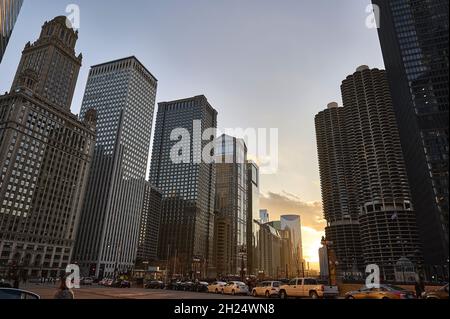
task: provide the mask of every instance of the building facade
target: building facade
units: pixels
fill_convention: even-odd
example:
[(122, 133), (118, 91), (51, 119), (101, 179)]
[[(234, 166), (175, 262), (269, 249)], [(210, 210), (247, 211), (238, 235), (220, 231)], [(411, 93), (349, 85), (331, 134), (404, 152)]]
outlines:
[(157, 88), (157, 80), (134, 56), (91, 67), (81, 109), (81, 115), (83, 119), (90, 110), (95, 109), (98, 115), (97, 136), (92, 168), (89, 178), (87, 197), (83, 205), (80, 227), (77, 238), (76, 252), (73, 261), (78, 263), (83, 274), (97, 277), (114, 276), (121, 272), (131, 271), (135, 264), (139, 238), (141, 216), (144, 198), (146, 174), (154, 108)]
[(292, 247), (292, 258), (288, 259), (293, 261), (290, 268), (296, 272), (297, 276), (303, 275), (305, 267), (305, 262), (303, 258), (302, 238), (301, 227), (301, 217), (298, 215), (282, 215), (280, 218), (280, 226), (282, 231), (289, 232), (289, 238), (291, 242), (290, 246)]
[(449, 13), (449, 0), (412, 1), (402, 0), (373, 0), (374, 4), (378, 5), (381, 11), (379, 35), (388, 78), (392, 94), (393, 104), (398, 124), (403, 152), (414, 204), (425, 262), (431, 270), (446, 267), (448, 275), (449, 241), (449, 176), (448, 172), (449, 162), (449, 31), (448, 27)]
[(0, 64), (4, 54), (10, 38), (24, 0), (4, 0), (0, 2)]
[(270, 219), (269, 213), (267, 209), (261, 209), (259, 212), (259, 220), (262, 224), (269, 223)]
[[(247, 240), (248, 207), (247, 200), (247, 149), (244, 140), (225, 135), (223, 135), (217, 138), (215, 150), (216, 192), (216, 220), (223, 221), (228, 220), (231, 224), (230, 229), (217, 225), (215, 228), (215, 237), (225, 237), (219, 232), (224, 231), (229, 232), (230, 235), (227, 241), (218, 240), (214, 240), (218, 246), (214, 246), (215, 265), (218, 275), (236, 275), (247, 271), (247, 251), (248, 253)], [(225, 252), (227, 256), (220, 256), (221, 252)], [(228, 248), (222, 248), (223, 244), (229, 246)], [(219, 245), (222, 249), (218, 250)]]
[[(325, 216), (330, 226), (327, 236), (334, 237), (333, 245), (349, 247), (350, 251), (344, 255), (342, 248), (335, 250), (342, 255), (335, 257), (340, 265), (342, 256), (346, 258), (346, 264), (351, 265), (354, 258), (357, 264), (357, 256), (352, 256), (352, 238), (345, 239), (345, 234), (339, 232), (349, 230), (349, 222), (354, 214), (350, 207), (356, 207), (359, 225), (360, 243), (364, 264), (375, 264), (379, 266), (382, 278), (386, 280), (395, 280), (395, 263), (402, 258), (407, 258), (419, 268), (422, 262), (421, 249), (419, 244), (414, 209), (412, 204), (403, 156), (401, 150), (400, 141), (385, 71), (362, 66), (344, 80), (341, 87), (344, 107), (336, 113), (339, 120), (332, 122), (326, 120), (330, 118), (330, 109), (320, 113), (316, 118), (320, 167), (324, 202)], [(347, 203), (343, 201), (342, 207), (333, 202), (334, 197), (329, 194), (338, 190), (342, 188), (339, 194), (343, 198), (354, 198)], [(340, 227), (334, 221), (344, 220), (345, 227)], [(342, 152), (338, 150), (340, 144), (346, 146)], [(335, 130), (336, 134), (324, 133), (328, 130)]]
[(328, 255), (327, 249), (326, 247), (322, 247), (318, 249), (319, 258), (320, 274), (320, 278), (324, 280), (324, 279), (328, 279), (329, 275)]
[[(208, 129), (215, 129), (217, 125), (217, 113), (204, 95), (170, 102), (159, 103), (153, 146), (150, 174), (150, 180), (153, 185), (162, 191), (163, 195), (158, 253), (160, 259), (167, 260), (173, 273), (185, 276), (204, 275), (211, 266), (212, 268), (214, 221), (215, 183), (215, 172), (213, 151), (216, 138), (215, 131), (210, 133), (208, 138), (202, 139), (202, 135)], [(202, 159), (202, 155), (209, 147), (210, 162)]]
[(145, 182), (144, 197), (142, 204), (142, 208), (140, 228), (139, 239), (136, 264), (146, 263), (149, 264), (153, 263), (158, 260), (157, 253), (160, 221), (161, 215), (161, 210), (162, 196), (161, 192), (154, 187), (153, 188), (149, 182)]
[(247, 250), (247, 273), (253, 275), (257, 275), (258, 271), (258, 248), (260, 244), (259, 237), (259, 232), (260, 228), (259, 223), (259, 168), (257, 164), (249, 160), (247, 163), (247, 211)]
[(363, 267), (359, 221), (359, 213), (354, 179), (352, 173), (351, 145), (347, 143), (347, 139), (344, 109), (335, 102), (331, 102), (326, 109), (318, 114), (315, 121), (319, 159), (322, 199), (324, 214), (327, 224), (325, 231), (327, 240), (333, 243), (333, 248), (339, 261), (337, 272), (341, 276), (353, 272), (358, 273)]
[(77, 76), (81, 63), (81, 56), (75, 56), (76, 32), (67, 28), (65, 17), (58, 17), (43, 25), (41, 34), (37, 42), (26, 44), (10, 93), (0, 97), (0, 269), (12, 267), (20, 272), (22, 277), (56, 277), (69, 263), (73, 253), (75, 238), (79, 222), (81, 205), (83, 201), (95, 143), (96, 115), (95, 110), (88, 111), (83, 121), (69, 111)]

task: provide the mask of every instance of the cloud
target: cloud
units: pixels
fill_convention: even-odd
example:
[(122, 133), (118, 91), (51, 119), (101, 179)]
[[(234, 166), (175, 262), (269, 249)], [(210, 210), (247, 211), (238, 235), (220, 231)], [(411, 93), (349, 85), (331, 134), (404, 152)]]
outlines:
[(260, 198), (260, 209), (268, 209), (271, 220), (278, 220), (282, 214), (297, 214), (301, 216), (302, 226), (311, 228), (317, 231), (322, 232), (326, 226), (326, 222), (323, 218), (322, 205), (320, 202), (303, 202), (299, 196), (283, 191), (281, 194), (272, 192), (268, 192), (267, 194), (262, 194)]

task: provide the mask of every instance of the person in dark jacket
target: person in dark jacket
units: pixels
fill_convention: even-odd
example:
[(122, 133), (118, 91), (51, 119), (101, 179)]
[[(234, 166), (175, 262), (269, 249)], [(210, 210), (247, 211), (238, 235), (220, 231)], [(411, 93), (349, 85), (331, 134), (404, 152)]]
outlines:
[(67, 285), (65, 276), (62, 276), (60, 280), (60, 285), (56, 294), (55, 293), (54, 299), (74, 299), (75, 296), (74, 295), (73, 291)]

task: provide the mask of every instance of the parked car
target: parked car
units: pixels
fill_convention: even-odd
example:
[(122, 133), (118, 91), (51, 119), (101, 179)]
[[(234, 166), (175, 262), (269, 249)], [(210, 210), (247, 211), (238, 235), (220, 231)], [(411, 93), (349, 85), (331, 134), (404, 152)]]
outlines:
[(321, 284), (314, 278), (297, 278), (292, 280), (287, 284), (281, 286), (279, 292), (280, 298), (285, 299), (292, 297), (309, 297), (313, 299), (324, 298), (334, 298), (339, 295), (339, 291), (337, 286), (326, 286)]
[(391, 285), (381, 285), (380, 288), (370, 288), (364, 287), (356, 291), (353, 291), (346, 293), (345, 298), (348, 299), (415, 299), (416, 297), (414, 292), (406, 290), (404, 288)]
[(0, 282), (0, 288), (13, 288), (11, 284), (7, 282), (3, 279), (1, 279)]
[(226, 282), (220, 281), (216, 281), (209, 285), (208, 286), (208, 292), (211, 293), (217, 293), (215, 294), (221, 293), (226, 284)]
[(194, 283), (190, 281), (186, 281), (188, 282), (182, 282), (179, 286), (180, 289), (178, 290), (187, 291), (192, 291), (192, 286), (193, 288)]
[(436, 290), (431, 291), (423, 293), (422, 298), (425, 299), (449, 299), (449, 286), (448, 284)]
[(195, 283), (194, 283), (192, 287), (192, 291), (197, 292), (208, 292), (208, 285), (210, 285), (206, 282), (200, 281)]
[(113, 285), (114, 281), (113, 279), (109, 279), (109, 278), (105, 280), (104, 285), (106, 287), (111, 287)]
[(80, 284), (83, 285), (92, 285), (94, 282), (93, 278), (89, 277), (84, 277), (80, 279)]
[(222, 289), (222, 294), (241, 295), (248, 295), (249, 291), (248, 287), (245, 283), (238, 281), (229, 281)]
[(111, 285), (111, 287), (118, 288), (131, 288), (131, 282), (127, 280), (115, 280)]
[(176, 281), (172, 281), (168, 283), (167, 283), (165, 287), (165, 289), (170, 290), (177, 290), (178, 282)]
[(40, 299), (40, 296), (34, 293), (23, 290), (18, 289), (6, 288), (0, 288), (0, 300), (11, 299), (24, 299), (35, 300)]
[(255, 288), (253, 288), (252, 292), (252, 296), (256, 297), (260, 296), (264, 296), (267, 298), (274, 297), (274, 296), (278, 297), (279, 296), (280, 286), (283, 284), (279, 281), (265, 281), (257, 284)]
[(165, 285), (162, 281), (151, 281), (149, 282), (148, 282), (143, 286), (147, 289), (164, 289)]

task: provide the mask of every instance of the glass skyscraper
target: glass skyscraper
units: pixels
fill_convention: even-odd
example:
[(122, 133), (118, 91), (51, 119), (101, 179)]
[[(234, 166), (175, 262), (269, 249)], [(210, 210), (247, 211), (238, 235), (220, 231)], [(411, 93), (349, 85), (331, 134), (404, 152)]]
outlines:
[(81, 109), (81, 115), (83, 119), (89, 110), (95, 109), (98, 115), (97, 136), (93, 161), (89, 179), (87, 195), (83, 206), (76, 246), (76, 253), (73, 261), (78, 263), (84, 275), (100, 277), (117, 275), (117, 273), (131, 270), (136, 259), (138, 245), (140, 224), (145, 194), (145, 178), (147, 167), (154, 109), (157, 87), (157, 80), (134, 56), (94, 66), (91, 68)]
[(414, 205), (417, 217), (417, 221), (426, 265), (448, 266), (449, 248), (449, 226), (448, 222), (449, 204), (449, 177), (448, 173), (449, 139), (448, 131), (449, 125), (449, 44), (448, 40), (449, 0), (373, 0), (373, 4), (379, 5), (381, 17), (379, 35), (396, 115)]
[(1, 0), (0, 3), (0, 64), (4, 54), (11, 35), (18, 16), (24, 0)]
[[(247, 180), (247, 149), (244, 140), (230, 136), (222, 135), (217, 139), (215, 151), (216, 189), (216, 221), (223, 219), (229, 221), (231, 227), (223, 227), (218, 223), (215, 228), (215, 264), (218, 274), (226, 275), (231, 274), (240, 274), (244, 272), (247, 267), (247, 224), (248, 220), (247, 189), (248, 185)], [(221, 235), (221, 231), (229, 231), (229, 236)], [(219, 239), (228, 237), (226, 241)]]
[[(170, 265), (169, 271), (184, 276), (205, 275), (208, 268), (212, 266), (212, 258), (214, 223), (215, 172), (213, 161), (209, 163), (202, 160), (202, 151), (207, 150), (208, 145), (212, 145), (211, 152), (212, 157), (216, 137), (214, 132), (207, 140), (201, 138), (204, 131), (208, 129), (217, 127), (217, 112), (209, 103), (206, 97), (202, 95), (194, 97), (170, 102), (159, 103), (153, 146), (150, 175), (150, 182), (162, 192), (163, 198), (162, 203), (160, 232), (158, 248), (158, 255), (160, 259), (167, 260)], [(178, 155), (184, 157), (184, 161), (178, 162), (173, 160)], [(177, 141), (181, 132), (187, 134), (181, 141)]]

